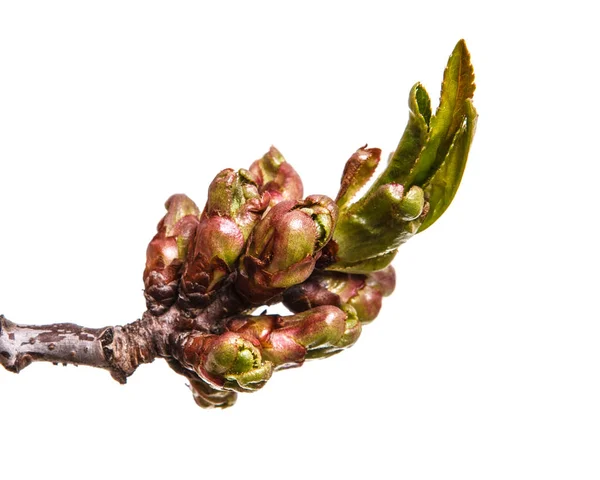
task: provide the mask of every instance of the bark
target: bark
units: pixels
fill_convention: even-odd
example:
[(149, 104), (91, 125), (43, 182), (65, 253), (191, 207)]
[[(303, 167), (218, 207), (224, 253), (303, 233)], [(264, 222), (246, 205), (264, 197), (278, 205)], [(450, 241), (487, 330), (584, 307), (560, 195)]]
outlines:
[(0, 364), (8, 370), (17, 373), (35, 361), (91, 366), (108, 370), (117, 381), (124, 383), (140, 364), (152, 362), (157, 356), (167, 356), (169, 351), (169, 335), (173, 330), (178, 313), (171, 311), (158, 318), (147, 313), (140, 320), (124, 326), (112, 326), (100, 328), (88, 328), (70, 323), (60, 323), (40, 326), (16, 324), (0, 315)]
[[(65, 364), (84, 365), (105, 369), (120, 383), (125, 383), (127, 377), (134, 373), (140, 364), (149, 363), (158, 357), (170, 359), (176, 332), (195, 331), (208, 334), (217, 334), (225, 332), (225, 322), (228, 317), (240, 313), (249, 307), (233, 289), (231, 282), (227, 282), (215, 295), (213, 302), (198, 312), (183, 311), (177, 306), (172, 306), (164, 315), (157, 316), (148, 311), (139, 320), (123, 326), (109, 326), (101, 328), (88, 328), (70, 323), (61, 323), (45, 325), (22, 325), (11, 322), (0, 314), (0, 365), (16, 374), (35, 361), (40, 361)], [(193, 388), (197, 379), (191, 377), (186, 372), (177, 372), (188, 376)]]
[(103, 368), (110, 367), (103, 350), (101, 339), (110, 333), (108, 328), (91, 329), (68, 323), (39, 326), (18, 325), (8, 320), (4, 316), (0, 316), (0, 364), (10, 371), (17, 373), (35, 361), (46, 361), (56, 363), (67, 363), (79, 365), (88, 365)]

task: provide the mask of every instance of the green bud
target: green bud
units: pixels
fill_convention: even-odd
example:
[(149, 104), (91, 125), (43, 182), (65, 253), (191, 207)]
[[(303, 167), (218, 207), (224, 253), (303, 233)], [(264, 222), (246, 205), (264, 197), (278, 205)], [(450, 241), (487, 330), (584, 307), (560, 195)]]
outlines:
[(408, 221), (416, 220), (422, 214), (425, 203), (424, 192), (419, 186), (412, 186), (408, 192), (404, 195), (399, 204), (399, 213), (401, 220)]
[(217, 288), (226, 277), (234, 271), (238, 260), (254, 227), (268, 205), (269, 197), (259, 193), (258, 186), (252, 173), (246, 170), (235, 171), (231, 169), (225, 169), (216, 176), (209, 188), (207, 204), (198, 226), (194, 244), (189, 254), (183, 275), (180, 292), (180, 305), (187, 310), (202, 308), (213, 299)]
[(313, 352), (337, 351), (347, 347), (354, 343), (360, 334), (361, 327), (354, 314), (351, 319), (347, 313), (336, 307), (329, 305), (324, 305), (293, 315), (280, 317), (276, 315), (242, 316), (230, 320), (227, 327), (250, 341), (261, 344), (262, 357), (274, 365), (276, 369), (284, 369), (302, 365), (306, 358), (312, 358)]
[(261, 159), (256, 161), (250, 166), (250, 170), (257, 180), (261, 193), (268, 192), (271, 198), (271, 206), (285, 200), (300, 200), (303, 195), (303, 187), (301, 179), (297, 173), (276, 148), (272, 146), (269, 151)]
[(189, 333), (180, 338), (179, 347), (174, 354), (184, 367), (192, 370), (213, 389), (236, 391), (252, 391), (261, 388), (271, 376), (274, 367), (271, 362), (263, 359), (259, 342), (248, 337), (229, 331), (219, 335), (212, 335), (195, 332)]
[(334, 272), (320, 272), (311, 276), (307, 281), (302, 284), (292, 287), (285, 291), (283, 298), (284, 305), (293, 312), (297, 312), (323, 305), (333, 305), (341, 308), (348, 314), (349, 318), (355, 315), (357, 320), (363, 323), (368, 323), (378, 316), (382, 303), (382, 298), (391, 294), (395, 287), (395, 273), (393, 267), (389, 266), (382, 270), (365, 275)]
[(254, 304), (263, 303), (286, 288), (304, 281), (312, 273), (321, 248), (330, 240), (337, 216), (337, 208), (332, 200), (324, 196), (312, 196), (301, 202), (285, 200), (272, 207), (266, 215), (256, 226), (253, 232), (245, 254), (240, 265), (240, 270), (236, 284), (238, 291)]

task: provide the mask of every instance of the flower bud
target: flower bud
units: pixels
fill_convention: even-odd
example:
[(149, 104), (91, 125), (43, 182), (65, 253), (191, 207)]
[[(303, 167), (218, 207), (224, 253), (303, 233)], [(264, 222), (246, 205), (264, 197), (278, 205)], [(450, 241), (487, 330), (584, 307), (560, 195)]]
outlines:
[(233, 391), (221, 390), (214, 388), (202, 379), (198, 378), (199, 379), (188, 379), (193, 396), (196, 404), (202, 408), (208, 409), (219, 408), (227, 408), (233, 406), (237, 399), (237, 393)]
[(183, 275), (180, 293), (180, 303), (185, 308), (201, 308), (209, 303), (221, 283), (234, 269), (239, 257), (243, 251), (250, 234), (269, 202), (269, 195), (261, 195), (254, 177), (248, 170), (241, 170), (237, 172), (230, 169), (225, 169), (216, 176), (209, 188), (207, 204), (197, 228), (194, 245), (189, 254)]
[(262, 387), (272, 375), (273, 363), (262, 358), (260, 343), (256, 340), (248, 338), (234, 332), (226, 332), (220, 335), (208, 335), (194, 332), (182, 335), (179, 340), (174, 354), (183, 367), (191, 369), (212, 387), (221, 390), (239, 391), (239, 392), (256, 390)]
[(259, 191), (259, 184), (257, 179), (249, 170), (241, 169), (237, 172), (231, 169), (225, 169), (218, 174), (209, 187), (207, 203), (202, 217), (226, 217), (232, 219), (240, 230), (245, 239), (247, 239), (255, 224), (269, 204), (268, 197)]
[(263, 358), (272, 363), (277, 370), (300, 366), (308, 358), (317, 358), (334, 353), (353, 344), (360, 334), (361, 324), (356, 321), (356, 317), (350, 318), (345, 312), (338, 308), (330, 305), (326, 305), (288, 316), (267, 315), (255, 316), (240, 316), (230, 320), (227, 325), (230, 330), (243, 337), (250, 342), (260, 344)]
[(312, 196), (301, 202), (287, 200), (276, 204), (256, 226), (253, 232), (245, 254), (242, 259), (236, 285), (240, 293), (253, 304), (260, 305), (290, 286), (303, 282), (312, 273), (321, 248), (330, 240), (337, 217), (337, 209), (332, 200), (324, 196)]
[(341, 297), (344, 303), (353, 307), (360, 322), (364, 324), (371, 322), (376, 318), (380, 311), (382, 304), (382, 298), (390, 295), (393, 291), (395, 287), (395, 272), (392, 266), (389, 266), (383, 270), (371, 273), (365, 276), (363, 285), (359, 288), (342, 292)]
[(283, 299), (284, 305), (293, 312), (297, 312), (324, 305), (333, 305), (344, 309), (351, 308), (360, 322), (367, 323), (376, 318), (381, 308), (382, 298), (391, 294), (395, 286), (395, 273), (393, 267), (389, 266), (383, 270), (364, 275), (358, 274), (349, 274), (334, 272), (322, 272), (312, 276), (302, 284), (291, 287), (284, 292)]
[(250, 171), (254, 174), (258, 181), (260, 192), (269, 192), (271, 199), (271, 206), (284, 200), (300, 200), (303, 195), (303, 187), (301, 179), (297, 173), (276, 148), (272, 146), (269, 151), (261, 159), (254, 162), (250, 167)]
[(155, 315), (161, 315), (174, 303), (177, 298), (178, 285), (183, 263), (199, 222), (199, 210), (192, 200), (181, 194), (170, 196), (165, 205), (167, 213), (157, 227), (158, 232), (148, 246), (144, 274), (145, 297), (148, 309)]

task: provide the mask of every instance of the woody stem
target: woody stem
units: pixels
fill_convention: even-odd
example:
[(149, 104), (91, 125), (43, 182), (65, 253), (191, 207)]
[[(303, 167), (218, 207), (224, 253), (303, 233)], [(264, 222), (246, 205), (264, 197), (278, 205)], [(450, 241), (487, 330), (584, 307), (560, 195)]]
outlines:
[(96, 328), (88, 328), (69, 323), (61, 323), (37, 326), (31, 325), (18, 325), (0, 315), (0, 365), (10, 371), (17, 373), (35, 361), (91, 366), (108, 370), (117, 381), (124, 383), (140, 364), (152, 362), (157, 356), (167, 356), (167, 338), (172, 329), (173, 323), (167, 313), (161, 322), (149, 314), (145, 314), (140, 320), (124, 326)]

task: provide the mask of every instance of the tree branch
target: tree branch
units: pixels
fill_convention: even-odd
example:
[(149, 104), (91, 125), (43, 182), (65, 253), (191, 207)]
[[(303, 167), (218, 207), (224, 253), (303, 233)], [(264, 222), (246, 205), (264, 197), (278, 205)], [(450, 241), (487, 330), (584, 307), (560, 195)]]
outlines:
[(124, 326), (96, 328), (88, 328), (69, 323), (65, 323), (37, 326), (15, 324), (0, 314), (0, 365), (16, 374), (35, 361), (91, 366), (108, 370), (116, 381), (124, 383), (140, 364), (152, 362), (157, 356), (169, 356), (169, 336), (173, 329), (180, 312), (171, 310), (162, 316), (157, 318), (146, 312), (140, 320)]
[(46, 361), (56, 363), (67, 363), (81, 365), (87, 365), (102, 368), (109, 368), (110, 366), (105, 357), (100, 339), (106, 334), (108, 328), (93, 329), (67, 323), (38, 326), (17, 325), (7, 320), (4, 316), (0, 316), (0, 364), (10, 371), (17, 373), (35, 361)]

